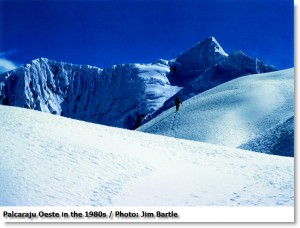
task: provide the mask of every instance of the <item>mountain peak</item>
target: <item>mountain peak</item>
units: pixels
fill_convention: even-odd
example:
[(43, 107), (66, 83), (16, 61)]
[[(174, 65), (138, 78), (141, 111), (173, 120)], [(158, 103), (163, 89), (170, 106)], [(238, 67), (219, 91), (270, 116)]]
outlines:
[(228, 55), (223, 49), (216, 39), (213, 37), (209, 37), (207, 38), (206, 38), (197, 44), (194, 48), (197, 48), (202, 49), (205, 54), (211, 54), (218, 53), (223, 56), (228, 56)]
[[(175, 80), (178, 80), (184, 83), (180, 86), (190, 83), (193, 79), (201, 74), (201, 72), (214, 66), (220, 62), (228, 58), (228, 55), (223, 49), (214, 37), (209, 37), (199, 42), (193, 47), (181, 54), (175, 59), (170, 62), (172, 72), (171, 72), (173, 76), (176, 75), (176, 77), (171, 77)], [(180, 79), (182, 76), (184, 79)]]
[(210, 36), (212, 37), (208, 37), (199, 42), (198, 43), (198, 44), (203, 42), (208, 43), (217, 43), (219, 45), (216, 39), (214, 38), (216, 37)]
[(199, 68), (199, 66), (204, 67), (210, 67), (214, 65), (221, 60), (227, 57), (228, 55), (214, 37), (208, 37), (203, 40), (193, 47), (187, 51), (181, 54), (177, 57), (176, 61), (181, 62), (188, 60), (191, 65), (190, 67), (197, 65)]

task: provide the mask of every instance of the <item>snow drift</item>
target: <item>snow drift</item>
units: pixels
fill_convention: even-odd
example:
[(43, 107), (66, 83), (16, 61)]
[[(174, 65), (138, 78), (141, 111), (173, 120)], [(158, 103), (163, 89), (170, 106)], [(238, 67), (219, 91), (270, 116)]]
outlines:
[[(294, 206), (294, 158), (269, 155), (205, 143), (172, 138), (98, 125), (25, 109), (0, 105), (0, 168), (0, 206), (282, 206)], [(196, 106), (186, 105), (191, 108)]]
[(139, 131), (205, 142), (234, 147), (240, 147), (250, 150), (280, 155), (294, 156), (294, 128), (293, 124), (294, 110), (294, 68), (282, 71), (246, 76), (230, 81), (200, 94), (184, 102), (180, 110), (176, 112), (174, 107), (162, 113), (138, 129)]
[(89, 66), (82, 66), (40, 58), (19, 68), (0, 75), (0, 104), (28, 108), (85, 121), (130, 129), (134, 129), (169, 107), (171, 99), (179, 90), (182, 99), (186, 99), (224, 82), (243, 75), (277, 70), (273, 67), (268, 66), (257, 59), (249, 57), (241, 52), (236, 52), (230, 55), (226, 54), (215, 38), (211, 37), (203, 40), (194, 47), (170, 61), (161, 59), (151, 64), (121, 64), (105, 69)]

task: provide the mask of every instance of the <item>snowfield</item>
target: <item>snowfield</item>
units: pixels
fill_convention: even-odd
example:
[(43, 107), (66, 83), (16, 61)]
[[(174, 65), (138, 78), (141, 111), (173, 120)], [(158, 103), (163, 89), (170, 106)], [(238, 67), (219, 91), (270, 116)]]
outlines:
[(175, 107), (170, 108), (139, 128), (137, 129), (140, 131), (174, 137), (234, 147), (244, 147), (244, 149), (273, 154), (294, 156), (294, 68), (268, 73), (252, 75), (241, 77), (220, 85), (193, 97), (185, 101), (177, 113), (175, 111)]
[[(211, 144), (144, 133), (94, 124), (26, 109), (0, 105), (0, 206), (7, 206), (186, 206), (294, 206), (294, 159), (290, 157), (276, 156)], [(184, 107), (177, 115), (183, 114)], [(219, 126), (226, 126), (222, 121)], [(277, 107), (274, 103), (270, 108)], [(237, 138), (237, 142), (244, 141)]]

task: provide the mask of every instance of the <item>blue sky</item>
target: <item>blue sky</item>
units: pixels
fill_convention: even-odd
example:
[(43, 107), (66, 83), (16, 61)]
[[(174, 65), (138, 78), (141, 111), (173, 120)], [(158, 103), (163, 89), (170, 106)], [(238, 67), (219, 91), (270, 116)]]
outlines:
[(235, 50), (241, 50), (250, 56), (258, 58), (281, 69), (294, 67), (294, 4), (292, 0), (220, 0), (144, 1), (103, 1), (99, 0), (87, 1), (58, 0), (54, 1), (41, 0), (31, 1), (22, 0), (16, 1), (0, 0), (0, 58), (5, 58), (16, 63), (23, 64), (40, 57), (78, 64), (88, 64), (104, 68), (114, 64), (139, 62), (140, 63), (150, 63), (160, 58), (171, 59), (193, 46), (198, 42), (213, 35), (228, 54)]

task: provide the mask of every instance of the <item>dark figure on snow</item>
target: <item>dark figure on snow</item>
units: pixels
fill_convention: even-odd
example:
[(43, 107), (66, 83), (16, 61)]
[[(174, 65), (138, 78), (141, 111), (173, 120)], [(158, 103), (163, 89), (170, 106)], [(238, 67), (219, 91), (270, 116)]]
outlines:
[(179, 109), (180, 103), (182, 106), (182, 103), (177, 95), (175, 99), (176, 113)]

